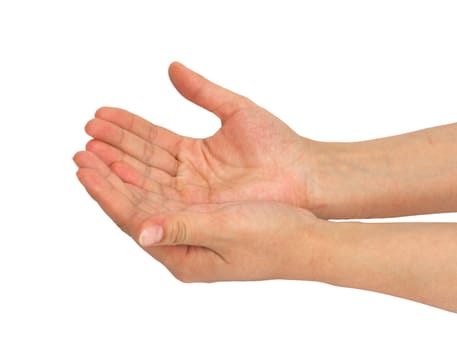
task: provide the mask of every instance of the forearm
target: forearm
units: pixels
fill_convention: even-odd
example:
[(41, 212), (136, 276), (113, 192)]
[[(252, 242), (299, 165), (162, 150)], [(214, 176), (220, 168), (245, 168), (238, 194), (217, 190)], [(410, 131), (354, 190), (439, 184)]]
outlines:
[(323, 256), (322, 263), (316, 262), (318, 280), (338, 286), (369, 290), (413, 300), (451, 311), (457, 312), (457, 224), (447, 223), (431, 223), (377, 224), (324, 222), (321, 229), (325, 230), (331, 243)]
[(388, 217), (457, 211), (457, 124), (451, 124), (386, 138), (354, 143), (315, 143), (314, 167), (316, 172), (310, 194), (313, 199), (314, 207), (310, 209), (321, 217), (332, 218), (353, 218)]

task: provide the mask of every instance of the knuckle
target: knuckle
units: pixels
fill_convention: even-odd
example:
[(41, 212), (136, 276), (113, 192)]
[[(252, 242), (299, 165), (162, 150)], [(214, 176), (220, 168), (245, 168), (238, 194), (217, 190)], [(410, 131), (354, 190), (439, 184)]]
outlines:
[(155, 154), (154, 147), (153, 147), (147, 143), (144, 143), (143, 150), (143, 155), (142, 157), (144, 162), (149, 165), (154, 157), (154, 152)]
[(147, 140), (151, 142), (155, 142), (156, 138), (157, 140), (158, 132), (158, 128), (154, 126), (150, 125), (147, 132)]
[(181, 220), (178, 220), (173, 224), (172, 231), (174, 233), (172, 236), (172, 240), (170, 243), (173, 245), (185, 245), (189, 243), (190, 241), (190, 232), (186, 223)]
[(252, 100), (251, 100), (247, 97), (243, 95), (239, 95), (239, 104), (244, 107), (248, 107), (254, 104)]

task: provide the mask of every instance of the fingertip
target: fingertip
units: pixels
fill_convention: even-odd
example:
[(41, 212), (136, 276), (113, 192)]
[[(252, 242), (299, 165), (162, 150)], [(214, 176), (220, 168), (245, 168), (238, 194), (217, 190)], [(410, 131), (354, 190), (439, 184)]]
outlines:
[(177, 61), (174, 61), (169, 65), (168, 70), (168, 75), (174, 86), (175, 82), (175, 79), (177, 75), (179, 75), (179, 69), (185, 66), (181, 63)]
[(101, 106), (103, 107), (99, 107), (95, 112), (94, 117), (96, 118), (105, 119), (106, 116), (110, 114), (114, 111), (118, 110), (118, 108), (107, 106)]
[(83, 155), (83, 153), (86, 151), (80, 151), (76, 152), (73, 156), (72, 159), (76, 164), (77, 165), (79, 166), (80, 160)]
[(93, 136), (93, 135), (95, 131), (95, 123), (96, 123), (95, 119), (92, 119), (88, 121), (85, 126), (84, 129), (87, 135), (88, 134), (89, 136)]
[(169, 65), (169, 69), (170, 69), (178, 65), (180, 65), (182, 64), (178, 61), (172, 61)]
[(100, 165), (104, 165), (98, 156), (92, 152), (88, 151), (78, 151), (73, 158), (78, 167), (83, 168), (89, 168), (93, 169), (100, 168)]
[(123, 181), (126, 183), (128, 183), (137, 187), (142, 187), (144, 180), (134, 168), (123, 162), (115, 161), (110, 166), (111, 170)]
[(102, 150), (104, 150), (106, 144), (104, 142), (97, 139), (91, 139), (86, 143), (85, 150), (87, 151), (95, 154), (101, 158), (100, 155)]
[(170, 63), (168, 70), (169, 72), (174, 70), (180, 67), (186, 67), (181, 62), (177, 61), (174, 61)]
[(84, 168), (80, 168), (76, 171), (76, 175), (79, 181), (86, 187), (90, 180), (88, 179), (91, 177), (91, 173), (90, 169)]
[[(147, 237), (148, 235), (152, 236), (153, 234), (157, 234), (156, 240), (162, 241), (165, 234), (165, 227), (166, 217), (161, 215), (151, 216), (145, 219), (138, 227), (139, 228), (134, 236), (135, 240), (142, 246), (145, 246), (152, 242), (152, 237)], [(161, 237), (157, 237), (160, 233)], [(153, 232), (155, 230), (158, 232)]]
[(83, 174), (82, 170), (83, 170), (82, 168), (78, 168), (76, 172), (76, 175), (79, 180), (81, 180), (82, 174), (83, 176), (82, 172)]
[[(89, 168), (81, 168), (77, 170), (76, 175), (78, 179), (81, 184), (85, 189), (90, 196), (103, 207), (102, 202), (106, 201), (107, 193), (111, 190), (111, 186), (107, 185), (106, 181), (96, 170)], [(118, 202), (113, 201), (112, 203), (111, 201), (105, 205), (114, 205)]]
[(139, 244), (144, 247), (148, 247), (156, 245), (162, 241), (164, 233), (163, 228), (161, 225), (154, 224), (156, 225), (145, 226), (141, 231), (138, 240)]
[(88, 141), (85, 146), (85, 150), (88, 151), (93, 151), (95, 146), (96, 146), (97, 141), (94, 139), (92, 139)]
[(93, 118), (87, 122), (85, 128), (84, 128), (86, 133), (90, 136), (94, 138), (97, 138), (101, 136), (106, 136), (107, 132), (109, 132), (111, 124), (110, 122), (103, 119), (97, 118)]
[(182, 63), (178, 61), (173, 61), (169, 66), (168, 70), (168, 74), (170, 79), (173, 84), (179, 91), (182, 85), (187, 81), (193, 77), (200, 77), (202, 76)]

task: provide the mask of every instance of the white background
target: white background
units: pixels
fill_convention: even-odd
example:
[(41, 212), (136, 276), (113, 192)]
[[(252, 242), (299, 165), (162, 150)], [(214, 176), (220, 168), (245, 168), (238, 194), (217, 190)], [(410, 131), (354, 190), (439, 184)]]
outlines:
[[(338, 288), (318, 283), (281, 281), (184, 285), (174, 280), (169, 272), (142, 251), (105, 216), (76, 180), (72, 156), (88, 139), (82, 128), (98, 106), (111, 105), (129, 109), (177, 132), (196, 137), (208, 136), (218, 128), (218, 120), (182, 99), (168, 82), (167, 67), (172, 60), (179, 60), (218, 83), (247, 96), (279, 116), (302, 135), (319, 140), (351, 141), (391, 135), (457, 121), (457, 8), (453, 1), (72, 1), (0, 1), (0, 199), (1, 203), (0, 256), (0, 349), (246, 349), (415, 348), (456, 349), (457, 315), (413, 302), (369, 292)], [(400, 219), (402, 220), (456, 220), (455, 214)]]

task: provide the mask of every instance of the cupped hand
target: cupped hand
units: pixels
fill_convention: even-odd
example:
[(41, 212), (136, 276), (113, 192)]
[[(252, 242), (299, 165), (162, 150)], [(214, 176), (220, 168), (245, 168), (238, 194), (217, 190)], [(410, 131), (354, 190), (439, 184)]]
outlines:
[(296, 279), (315, 279), (315, 260), (325, 240), (320, 227), (324, 222), (306, 210), (275, 202), (244, 201), (221, 204), (190, 204), (170, 199), (163, 194), (141, 188), (123, 181), (101, 160), (94, 153), (83, 151), (76, 154), (74, 159), (79, 168), (78, 177), (89, 193), (120, 228), (126, 232), (152, 256), (166, 266), (179, 280), (187, 282), (207, 282), (233, 280)]
[[(219, 117), (223, 125), (216, 134), (206, 139), (196, 139), (178, 135), (124, 110), (106, 107), (97, 111), (95, 118), (86, 125), (86, 132), (94, 138), (86, 145), (86, 150), (76, 154), (74, 159), (79, 168), (78, 178), (92, 197), (121, 229), (127, 233), (148, 252), (167, 267), (175, 276), (184, 281), (248, 280), (279, 278), (311, 278), (313, 243), (317, 241), (313, 229), (317, 219), (309, 212), (299, 207), (308, 207), (310, 148), (314, 143), (299, 136), (272, 114), (245, 98), (212, 83), (176, 62), (170, 66), (169, 74), (174, 85), (183, 96)], [(152, 237), (159, 241), (151, 245)]]
[(201, 282), (280, 279), (317, 280), (316, 259), (320, 259), (325, 247), (326, 237), (324, 230), (325, 221), (318, 219), (307, 210), (290, 206), (276, 202), (243, 201), (222, 204), (194, 205), (179, 211), (173, 211), (151, 217), (142, 224), (140, 232), (135, 238), (144, 249), (161, 262), (180, 280), (186, 282)]
[(246, 98), (229, 91), (213, 83), (178, 63), (173, 63), (169, 69), (169, 75), (174, 86), (184, 97), (215, 114), (222, 122), (221, 128), (212, 136), (205, 139), (196, 139), (178, 135), (124, 110), (106, 107), (98, 110), (94, 118), (86, 125), (86, 131), (94, 139), (85, 147), (104, 161), (121, 180), (144, 190), (159, 193), (175, 201), (193, 204), (216, 203), (245, 200), (264, 200), (277, 201), (310, 209), (311, 159), (309, 150), (313, 145), (313, 141), (302, 138), (276, 117)]

